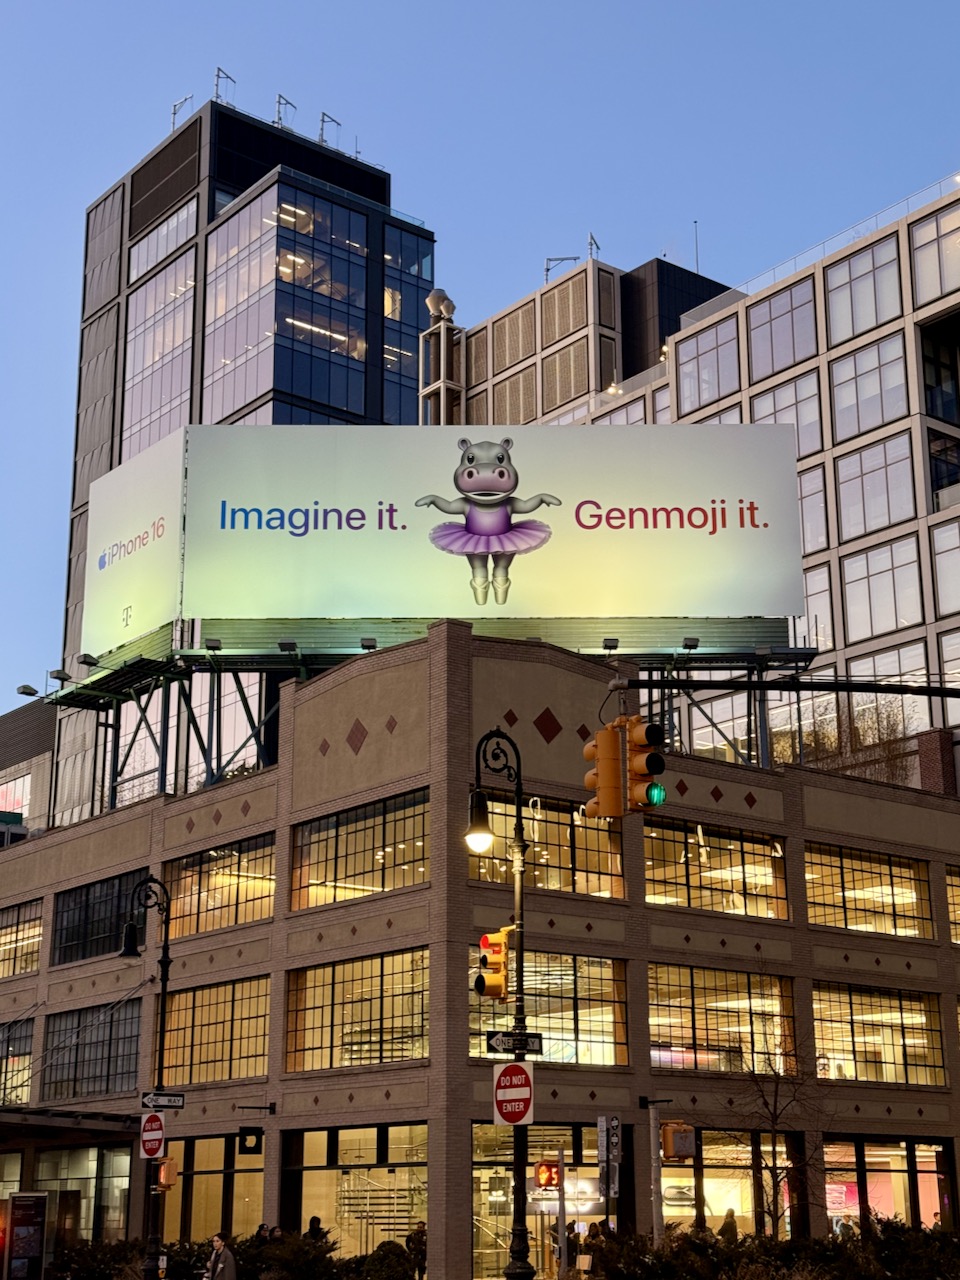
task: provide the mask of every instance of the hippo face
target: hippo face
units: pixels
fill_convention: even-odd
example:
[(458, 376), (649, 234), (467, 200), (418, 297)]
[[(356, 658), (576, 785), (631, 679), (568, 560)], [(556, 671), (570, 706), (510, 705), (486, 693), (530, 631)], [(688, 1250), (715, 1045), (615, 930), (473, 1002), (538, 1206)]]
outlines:
[(458, 491), (477, 504), (493, 505), (502, 501), (515, 491), (518, 483), (518, 477), (510, 456), (513, 440), (505, 437), (499, 444), (488, 441), (473, 443), (466, 439), (459, 440), (459, 446), (462, 450), (461, 462), (454, 474), (454, 482)]

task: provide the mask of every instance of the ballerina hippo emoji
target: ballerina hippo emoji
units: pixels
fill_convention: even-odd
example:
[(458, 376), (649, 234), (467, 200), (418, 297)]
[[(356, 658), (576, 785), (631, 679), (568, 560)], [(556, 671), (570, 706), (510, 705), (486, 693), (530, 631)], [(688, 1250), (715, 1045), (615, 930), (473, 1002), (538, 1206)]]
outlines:
[(465, 523), (446, 522), (433, 528), (429, 536), (434, 546), (450, 554), (466, 556), (471, 568), (471, 586), (477, 605), (486, 604), (491, 582), (489, 563), (492, 559), (492, 583), (496, 604), (506, 603), (510, 585), (509, 570), (515, 555), (530, 552), (542, 546), (551, 536), (550, 526), (536, 520), (513, 521), (514, 515), (530, 513), (542, 506), (560, 505), (560, 498), (542, 493), (524, 500), (513, 496), (518, 484), (518, 476), (510, 455), (514, 440), (505, 437), (499, 444), (488, 441), (474, 443), (464, 438), (457, 443), (463, 454), (454, 475), (454, 484), (460, 496), (450, 500), (431, 494), (417, 499), (416, 506), (433, 506), (446, 514), (465, 516)]

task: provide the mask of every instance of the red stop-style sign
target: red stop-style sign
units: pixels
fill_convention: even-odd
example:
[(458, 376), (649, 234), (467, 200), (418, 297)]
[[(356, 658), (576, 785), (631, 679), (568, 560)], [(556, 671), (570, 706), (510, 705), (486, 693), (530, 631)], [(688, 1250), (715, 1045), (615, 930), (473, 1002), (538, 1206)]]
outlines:
[(496, 1124), (531, 1124), (533, 1116), (533, 1065), (524, 1061), (498, 1065), (494, 1069), (494, 1116)]
[(163, 1115), (155, 1112), (147, 1112), (141, 1118), (141, 1154), (143, 1158), (155, 1158), (163, 1153), (165, 1138)]

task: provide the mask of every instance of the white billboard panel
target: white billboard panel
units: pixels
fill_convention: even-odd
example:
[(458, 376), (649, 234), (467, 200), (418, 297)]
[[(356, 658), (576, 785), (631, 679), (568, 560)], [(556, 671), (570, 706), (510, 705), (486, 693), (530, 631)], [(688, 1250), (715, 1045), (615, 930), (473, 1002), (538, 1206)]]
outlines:
[(803, 612), (794, 434), (791, 426), (683, 425), (668, 427), (200, 427), (189, 427), (183, 614), (188, 617), (571, 617), (784, 616)]
[(185, 431), (176, 432), (92, 483), (90, 490), (81, 644), (83, 651), (98, 655), (158, 628), (179, 615)]

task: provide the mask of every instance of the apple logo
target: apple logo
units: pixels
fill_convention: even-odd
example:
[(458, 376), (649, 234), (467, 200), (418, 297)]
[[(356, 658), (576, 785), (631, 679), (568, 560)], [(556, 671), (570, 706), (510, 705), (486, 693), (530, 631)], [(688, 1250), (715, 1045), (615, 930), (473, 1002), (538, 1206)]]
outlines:
[(100, 556), (98, 562), (99, 569), (102, 570), (106, 568), (107, 564), (107, 558), (106, 553), (107, 552), (103, 551)]

